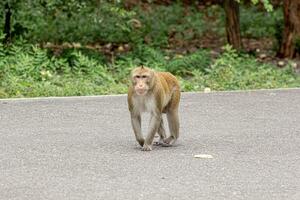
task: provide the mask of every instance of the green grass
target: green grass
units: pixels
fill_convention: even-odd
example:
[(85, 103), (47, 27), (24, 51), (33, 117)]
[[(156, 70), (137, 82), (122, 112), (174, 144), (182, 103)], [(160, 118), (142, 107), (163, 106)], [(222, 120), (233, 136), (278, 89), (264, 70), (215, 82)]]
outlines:
[(227, 46), (225, 48), (225, 52), (217, 59), (207, 68), (205, 73), (198, 70), (192, 70), (195, 74), (188, 82), (184, 80), (183, 85), (184, 90), (189, 91), (202, 90), (206, 87), (210, 88), (217, 91), (228, 90), (236, 90), (259, 89), (284, 88), (293, 87), (300, 87), (300, 76), (295, 74), (291, 66), (281, 69), (269, 64), (258, 63), (254, 58), (248, 55), (239, 55), (233, 50)]
[(239, 55), (229, 47), (225, 47), (224, 53), (220, 57), (215, 60), (211, 60), (209, 53), (205, 50), (200, 50), (192, 54), (180, 57), (174, 55), (166, 60), (166, 53), (148, 46), (142, 46), (133, 51), (117, 57), (114, 64), (109, 63), (102, 55), (96, 56), (96, 52), (91, 53), (90, 50), (84, 50), (70, 49), (57, 58), (46, 50), (26, 43), (22, 43), (17, 45), (13, 45), (7, 48), (0, 46), (0, 98), (19, 97), (54, 96), (72, 96), (126, 93), (128, 84), (128, 77), (131, 69), (138, 64), (142, 63), (158, 70), (164, 71), (167, 70), (173, 72), (180, 80), (183, 91), (203, 91), (207, 86), (213, 90), (240, 90), (249, 89), (272, 88), (300, 87), (300, 77), (294, 73), (291, 67), (279, 69), (269, 64), (262, 64), (257, 62), (253, 57), (246, 55)]

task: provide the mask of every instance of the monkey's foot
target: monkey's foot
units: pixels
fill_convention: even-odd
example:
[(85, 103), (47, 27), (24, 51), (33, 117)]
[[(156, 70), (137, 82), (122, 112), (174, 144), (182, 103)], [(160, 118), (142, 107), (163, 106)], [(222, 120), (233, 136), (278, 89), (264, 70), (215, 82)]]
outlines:
[(163, 142), (162, 146), (165, 147), (169, 147), (173, 145), (175, 143), (176, 139), (172, 136), (169, 137), (163, 140)]
[(151, 151), (152, 149), (151, 145), (144, 144), (142, 148), (142, 151)]

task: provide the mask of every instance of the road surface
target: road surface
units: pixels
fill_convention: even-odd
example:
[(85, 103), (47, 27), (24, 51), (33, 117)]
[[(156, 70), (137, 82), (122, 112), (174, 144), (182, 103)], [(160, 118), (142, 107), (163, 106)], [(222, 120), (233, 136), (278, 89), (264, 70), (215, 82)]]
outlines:
[[(174, 147), (154, 147), (152, 152), (143, 152), (136, 142), (131, 128), (125, 95), (115, 96), (28, 99), (18, 100), (0, 100), (0, 199), (40, 200), (45, 199), (61, 200), (68, 199), (102, 199), (106, 200), (125, 199), (179, 199), (232, 200), (236, 199), (257, 200), (300, 200), (300, 89), (274, 90), (238, 92), (198, 93), (184, 93), (180, 107), (181, 133), (180, 138)], [(194, 158), (199, 154), (210, 154), (213, 158)], [(143, 131), (147, 126), (147, 115), (143, 122)]]

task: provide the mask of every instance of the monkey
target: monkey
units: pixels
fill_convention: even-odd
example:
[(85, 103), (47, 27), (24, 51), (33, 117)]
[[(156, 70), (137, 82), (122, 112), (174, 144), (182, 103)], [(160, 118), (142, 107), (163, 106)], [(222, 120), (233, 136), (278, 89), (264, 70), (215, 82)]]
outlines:
[[(128, 89), (128, 93), (127, 97), (129, 110), (131, 119), (131, 123), (136, 140), (142, 148), (143, 151), (152, 151), (152, 143), (155, 135), (157, 132), (160, 138), (158, 144), (164, 146), (171, 146), (175, 143), (179, 136), (179, 122), (178, 109), (181, 95), (179, 82), (175, 76), (168, 72), (157, 72), (154, 70), (144, 66), (135, 67), (131, 72), (131, 83)], [(145, 139), (144, 138), (141, 131), (141, 114), (145, 112), (150, 113), (150, 121), (148, 133)], [(164, 113), (166, 114), (169, 126), (170, 136), (166, 138), (166, 132), (164, 126), (162, 115)]]

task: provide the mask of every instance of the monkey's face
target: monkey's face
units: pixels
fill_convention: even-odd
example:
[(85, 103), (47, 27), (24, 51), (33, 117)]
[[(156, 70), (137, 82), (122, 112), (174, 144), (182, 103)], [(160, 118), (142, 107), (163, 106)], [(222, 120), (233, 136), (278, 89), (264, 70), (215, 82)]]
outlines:
[(134, 85), (134, 89), (137, 95), (143, 95), (147, 94), (148, 90), (149, 90), (150, 76), (146, 74), (142, 74), (140, 75), (136, 75), (133, 77), (134, 81), (133, 80)]
[(151, 87), (151, 83), (153, 78), (153, 74), (152, 71), (146, 68), (139, 68), (135, 70), (134, 70), (132, 74), (132, 80), (134, 88), (135, 93), (138, 95), (146, 95), (149, 90)]

